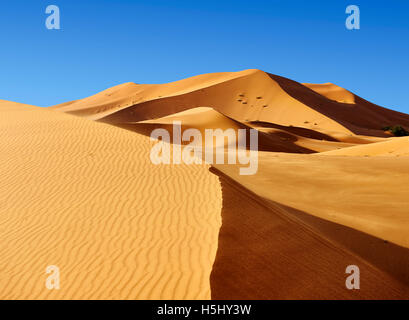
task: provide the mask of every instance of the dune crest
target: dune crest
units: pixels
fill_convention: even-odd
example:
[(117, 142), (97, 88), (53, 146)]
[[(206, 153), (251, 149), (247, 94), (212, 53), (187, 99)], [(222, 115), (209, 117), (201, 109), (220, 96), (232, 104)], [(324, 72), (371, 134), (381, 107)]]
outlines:
[(332, 83), (317, 84), (307, 83), (303, 83), (303, 85), (324, 96), (331, 100), (342, 103), (355, 104), (355, 98), (354, 94), (353, 94), (347, 90)]
[[(0, 298), (97, 299), (356, 299), (407, 298), (409, 290), (409, 223), (407, 211), (409, 204), (406, 190), (409, 153), (408, 137), (398, 138), (383, 131), (383, 127), (398, 125), (409, 130), (409, 115), (377, 106), (334, 84), (304, 84), (256, 69), (242, 71), (205, 74), (165, 84), (147, 84), (125, 83), (105, 90), (92, 96), (44, 109), (4, 101), (0, 102), (1, 167), (3, 183), (0, 187), (0, 229), (0, 271)], [(258, 133), (258, 166), (254, 175), (241, 176), (238, 164), (192, 165), (183, 164), (153, 165), (149, 156), (154, 144), (149, 138), (155, 128), (167, 129), (170, 137), (176, 121), (182, 130), (196, 129), (202, 141), (208, 128), (234, 131)], [(363, 290), (357, 292), (345, 290), (345, 266), (359, 264), (363, 273)], [(45, 266), (59, 265), (65, 278), (60, 292), (45, 290)], [(176, 151), (189, 142), (177, 139), (169, 147)], [(236, 140), (218, 140), (225, 147), (235, 146)]]
[(389, 125), (399, 124), (409, 128), (409, 116), (398, 112), (377, 106), (333, 84), (316, 85), (299, 83), (295, 81), (254, 69), (241, 71), (206, 74), (165, 84), (140, 84), (128, 83), (111, 88), (87, 98), (55, 106), (53, 108), (63, 111), (114, 124), (143, 121), (160, 118), (192, 108), (203, 107), (210, 107), (232, 119), (242, 122), (253, 121), (261, 121), (286, 126), (291, 125), (331, 134), (335, 133), (354, 134), (387, 137), (382, 128)]
[[(218, 178), (210, 173), (207, 165), (154, 166), (149, 160), (149, 151), (152, 145), (148, 137), (108, 125), (41, 108), (2, 101), (0, 105), (2, 116), (0, 120), (1, 181), (0, 188), (0, 299), (207, 299), (211, 298), (209, 277), (216, 252), (221, 218), (221, 190)], [(60, 290), (49, 290), (44, 286), (47, 276), (45, 272), (47, 265), (58, 265), (61, 277)]]

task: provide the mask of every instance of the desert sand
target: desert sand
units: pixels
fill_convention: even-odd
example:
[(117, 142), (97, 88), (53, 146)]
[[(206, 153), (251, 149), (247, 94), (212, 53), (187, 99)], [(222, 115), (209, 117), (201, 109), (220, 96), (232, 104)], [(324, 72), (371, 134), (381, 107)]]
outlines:
[[(207, 165), (154, 166), (149, 159), (150, 141), (148, 137), (105, 124), (41, 108), (1, 101), (0, 106), (1, 161), (0, 208), (0, 299), (210, 299), (210, 274), (217, 248), (222, 198), (219, 179), (210, 173)], [(61, 284), (59, 290), (45, 289), (46, 271), (48, 264), (60, 267)]]
[[(43, 109), (4, 101), (0, 105), (2, 116), (0, 123), (2, 160), (1, 219), (1, 259), (0, 298), (157, 299), (189, 298), (196, 299), (409, 299), (409, 200), (406, 186), (409, 181), (409, 137), (394, 137), (381, 128), (398, 124), (409, 130), (409, 115), (377, 106), (334, 84), (304, 84), (259, 70), (206, 74), (166, 84), (120, 84), (89, 97)], [(156, 127), (171, 130), (173, 121), (180, 121), (183, 129), (194, 128), (202, 132), (206, 129), (257, 129), (259, 136), (259, 156), (258, 173), (250, 176), (239, 176), (238, 164), (153, 165), (149, 160), (150, 134)], [(44, 289), (45, 267), (50, 264), (60, 265), (64, 284), (58, 293)], [(361, 268), (361, 290), (345, 289), (345, 268), (353, 263)]]
[[(364, 259), (354, 252), (353, 248), (348, 248), (338, 240), (344, 241), (344, 238), (358, 240), (360, 247), (366, 246), (366, 250), (371, 248), (373, 241), (359, 231), (357, 236), (347, 228), (340, 226), (335, 227), (340, 239), (334, 239), (334, 223), (323, 221), (320, 230), (314, 224), (306, 224), (302, 215), (308, 215), (298, 210), (270, 201), (265, 201), (222, 173), (215, 171), (221, 177), (223, 192), (223, 224), (220, 231), (218, 252), (211, 276), (213, 299), (395, 299), (408, 297), (408, 289), (403, 279), (397, 280), (386, 272), (374, 266), (368, 258)], [(359, 266), (361, 274), (361, 290), (345, 290), (345, 266), (352, 264)], [(384, 261), (376, 261), (377, 265), (388, 266)], [(400, 256), (395, 257), (394, 262), (399, 262)], [(403, 253), (395, 250), (395, 254)], [(407, 259), (403, 262), (408, 263)]]

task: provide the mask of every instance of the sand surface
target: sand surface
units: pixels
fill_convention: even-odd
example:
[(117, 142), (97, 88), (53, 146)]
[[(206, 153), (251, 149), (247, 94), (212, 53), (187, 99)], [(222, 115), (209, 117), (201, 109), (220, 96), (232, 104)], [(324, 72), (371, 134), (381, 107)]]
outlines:
[[(150, 140), (145, 136), (105, 124), (41, 108), (2, 101), (0, 105), (0, 169), (0, 299), (210, 299), (209, 277), (216, 253), (221, 217), (222, 194), (218, 178), (209, 172), (207, 165), (154, 166), (149, 160)], [(45, 270), (48, 265), (57, 265), (60, 269), (60, 290), (49, 290), (45, 287), (46, 275)]]
[(293, 207), (324, 219), (345, 225), (409, 248), (409, 200), (406, 188), (398, 186), (404, 186), (409, 179), (409, 157), (398, 157), (391, 159), (383, 157), (353, 157), (314, 155), (267, 154), (259, 151), (259, 166), (257, 174), (250, 176), (240, 176), (236, 168), (230, 165), (215, 165), (215, 167), (263, 198)]
[[(1, 164), (0, 207), (0, 298), (30, 298), (197, 299), (380, 299), (409, 298), (409, 199), (407, 195), (409, 179), (409, 145), (407, 137), (396, 138), (381, 128), (398, 124), (409, 130), (409, 115), (377, 106), (334, 84), (303, 84), (259, 70), (206, 74), (165, 84), (121, 84), (91, 96), (44, 109), (4, 101), (0, 103)], [(251, 128), (257, 130), (259, 139), (258, 172), (251, 176), (239, 176), (239, 165), (152, 165), (148, 155), (153, 144), (149, 137), (153, 129), (164, 128), (172, 134), (174, 121), (180, 121), (182, 130), (196, 129), (203, 134), (206, 129), (246, 129), (246, 142)], [(58, 292), (45, 289), (45, 267), (51, 263), (61, 267), (62, 287)], [(362, 286), (358, 292), (345, 289), (345, 267), (352, 264), (361, 267)]]
[(333, 150), (323, 153), (327, 155), (364, 156), (388, 156), (397, 157), (404, 156), (409, 157), (409, 137), (396, 137), (390, 140), (378, 142), (366, 145), (362, 145), (356, 146), (349, 148)]
[[(217, 172), (221, 178), (223, 191), (223, 224), (220, 231), (218, 252), (211, 276), (213, 299), (406, 299), (409, 294), (409, 288), (402, 280), (398, 281), (386, 272), (373, 265), (338, 243), (331, 241), (320, 232), (299, 220), (300, 211), (295, 211), (296, 217), (289, 214), (294, 209), (271, 202), (267, 202), (226, 176), (222, 172)], [(351, 290), (345, 289), (345, 270), (348, 265), (359, 265), (361, 276), (361, 290)], [(352, 235), (346, 230), (338, 230), (343, 237)], [(334, 223), (325, 222), (324, 228), (330, 228)], [(366, 243), (364, 238), (359, 238), (361, 244)]]

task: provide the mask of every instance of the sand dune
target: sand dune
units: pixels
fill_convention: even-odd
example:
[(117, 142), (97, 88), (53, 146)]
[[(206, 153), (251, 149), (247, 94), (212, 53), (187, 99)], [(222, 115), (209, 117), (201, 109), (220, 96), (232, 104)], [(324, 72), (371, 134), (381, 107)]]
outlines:
[[(260, 198), (223, 174), (218, 172), (222, 182), (223, 194), (223, 224), (220, 231), (219, 246), (211, 277), (212, 299), (401, 299), (408, 298), (409, 287), (350, 251), (325, 237), (289, 214), (292, 209)], [(351, 264), (359, 266), (361, 274), (361, 290), (351, 290), (345, 289), (345, 268)], [(328, 228), (333, 224), (327, 222), (324, 227)], [(343, 235), (352, 235), (342, 230)], [(365, 243), (361, 238), (359, 243)], [(395, 263), (400, 257), (395, 257)], [(301, 214), (297, 210), (297, 217)]]
[(330, 151), (322, 153), (328, 155), (337, 155), (360, 156), (409, 156), (409, 137), (396, 137), (391, 140), (379, 142), (374, 143), (366, 145), (361, 145), (343, 149)]
[[(310, 298), (386, 298), (394, 296), (376, 288), (384, 277), (393, 277), (401, 285), (386, 280), (392, 287), (399, 288), (399, 298), (409, 298), (409, 217), (407, 212), (409, 205), (406, 188), (402, 187), (408, 183), (408, 176), (402, 173), (409, 171), (407, 158), (383, 157), (350, 157), (319, 155), (274, 154), (261, 152), (259, 156), (259, 169), (256, 175), (250, 177), (239, 176), (232, 166), (224, 165), (214, 165), (218, 170), (246, 190), (254, 195), (263, 205), (248, 204), (248, 210), (244, 209), (248, 201), (244, 200), (245, 196), (227, 195), (235, 205), (223, 206), (223, 224), (220, 235), (218, 255), (213, 269), (212, 292), (214, 298), (220, 299), (225, 296), (237, 299), (244, 299), (252, 296), (265, 297)], [(335, 254), (318, 248), (320, 255), (316, 256), (307, 250), (314, 250), (319, 247), (316, 243), (305, 249), (303, 245), (310, 240), (304, 239), (294, 245), (309, 257), (303, 258), (286, 244), (280, 244), (284, 236), (276, 235), (277, 231), (254, 235), (244, 232), (242, 228), (265, 228), (280, 223), (286, 236), (300, 226), (283, 226), (276, 215), (277, 210), (282, 215), (310, 228), (327, 242), (333, 243), (343, 252), (339, 258), (326, 256)], [(339, 261), (354, 261), (357, 256), (361, 260), (357, 265), (369, 264), (384, 275), (373, 275), (376, 280), (357, 295), (343, 291), (338, 286), (330, 284), (339, 276), (341, 266)], [(290, 256), (296, 260), (297, 280), (308, 274), (304, 284), (310, 290), (291, 292), (292, 286), (286, 282), (286, 262), (282, 265), (276, 261), (282, 259), (289, 259), (288, 252), (292, 252)], [(244, 286), (241, 291), (236, 283), (247, 268), (259, 270), (266, 269), (268, 265), (274, 265), (275, 278), (270, 274), (253, 274), (244, 282), (239, 282)], [(264, 244), (249, 248), (254, 255), (253, 260), (242, 251), (234, 250), (230, 248), (255, 242)], [(324, 290), (324, 284), (316, 291), (310, 288), (313, 284), (307, 280), (320, 282), (319, 276), (331, 278), (323, 280), (328, 287)], [(318, 265), (311, 268), (300, 264), (299, 260), (306, 260), (311, 264)], [(278, 279), (286, 285), (275, 287), (272, 283)], [(229, 260), (231, 279), (225, 279)], [(332, 270), (338, 270), (336, 275), (331, 275), (331, 271), (323, 271), (327, 267)], [(244, 257), (233, 261), (231, 254)], [(237, 223), (233, 223), (233, 216), (237, 218), (238, 210), (240, 215)], [(233, 237), (234, 232), (243, 235)], [(300, 237), (305, 232), (296, 232)], [(254, 265), (249, 268), (249, 259)], [(327, 265), (324, 261), (335, 262)], [(225, 190), (223, 200), (227, 199)], [(252, 216), (246, 216), (250, 210)]]
[[(180, 122), (182, 131), (193, 128), (200, 131), (202, 138), (201, 145), (205, 146), (205, 129), (219, 129), (223, 130), (233, 129), (238, 138), (238, 130), (246, 130), (246, 139), (243, 143), (249, 149), (249, 130), (254, 127), (229, 118), (211, 108), (205, 107), (198, 107), (173, 114), (165, 117), (137, 122), (125, 122), (117, 123), (116, 125), (129, 130), (144, 134), (149, 136), (154, 129), (160, 128), (164, 128), (173, 135), (173, 125), (175, 121)], [(301, 144), (294, 143), (278, 134), (263, 133), (260, 130), (258, 138), (258, 149), (265, 151), (296, 153), (311, 153), (315, 151), (306, 148)], [(232, 143), (225, 140), (223, 146), (236, 146), (239, 140)], [(216, 140), (213, 145), (218, 146)]]
[[(243, 71), (206, 74), (165, 84), (122, 84), (88, 97), (44, 109), (2, 101), (0, 125), (1, 143), (0, 230), (0, 298), (101, 299), (209, 299), (385, 299), (409, 297), (409, 224), (407, 191), (409, 163), (408, 138), (394, 138), (380, 128), (397, 124), (409, 129), (409, 116), (377, 106), (334, 84), (303, 84), (258, 70)], [(258, 172), (252, 176), (241, 176), (236, 165), (153, 165), (149, 160), (151, 131), (162, 127), (172, 133), (174, 121), (181, 121), (182, 130), (194, 128), (203, 134), (206, 129), (244, 130), (257, 129), (259, 136)], [(60, 291), (45, 290), (45, 267), (51, 264), (60, 265), (63, 280)], [(345, 288), (345, 267), (351, 264), (360, 265), (362, 277), (361, 291), (350, 291)]]
[(409, 248), (409, 217), (407, 213), (409, 202), (406, 188), (396, 187), (406, 185), (408, 179), (406, 175), (401, 173), (409, 171), (409, 162), (407, 157), (394, 157), (392, 162), (389, 157), (353, 157), (331, 156), (316, 154), (312, 155), (278, 154), (259, 152), (259, 168), (256, 175), (247, 177), (238, 175), (234, 167), (230, 165), (215, 165), (215, 167), (239, 183), (263, 198), (283, 204), (333, 222), (339, 223), (400, 245)]
[[(321, 218), (353, 228), (402, 246), (409, 249), (409, 217), (406, 212), (409, 205), (406, 189), (398, 187), (407, 184), (407, 176), (401, 173), (408, 171), (408, 162), (406, 158), (394, 158), (392, 162), (389, 158), (371, 157), (341, 157), (321, 155), (304, 155), (268, 154), (259, 152), (259, 169), (256, 175), (249, 177), (239, 176), (232, 166), (222, 165), (214, 165), (220, 170), (247, 188), (263, 198), (283, 204)], [(264, 177), (274, 177), (269, 180)]]
[[(273, 137), (277, 137), (288, 144), (293, 144), (305, 148), (311, 152), (291, 152), (294, 153), (305, 153), (322, 152), (340, 149), (357, 145), (357, 143), (366, 143), (363, 141), (354, 141), (355, 143), (342, 142), (343, 136), (338, 140), (333, 137), (320, 132), (304, 128), (291, 126), (282, 126), (270, 123), (260, 122), (250, 122), (249, 124), (252, 128), (256, 129), (261, 133), (267, 134), (267, 136)], [(278, 150), (270, 150), (273, 151), (280, 151)], [(349, 140), (346, 137), (345, 140)]]
[[(221, 189), (217, 177), (210, 173), (207, 165), (156, 166), (150, 163), (149, 154), (151, 143), (147, 137), (108, 125), (41, 108), (1, 101), (0, 136), (0, 231), (0, 299), (210, 299), (209, 278), (217, 247), (217, 240), (221, 219)], [(45, 270), (48, 265), (58, 265), (61, 273), (61, 290), (48, 290), (45, 286), (46, 275)]]
[[(294, 81), (258, 70), (246, 70), (244, 71), (207, 74), (161, 85), (140, 85), (129, 83), (114, 87), (90, 97), (54, 107), (62, 111), (84, 116), (110, 123), (135, 122), (159, 118), (189, 109), (199, 107), (211, 107), (221, 113), (237, 121), (260, 121), (273, 123), (286, 126), (290, 125), (319, 131), (349, 134), (353, 133), (365, 135), (387, 136), (381, 129), (387, 125), (400, 124), (409, 127), (409, 116), (374, 105), (354, 95), (352, 104), (352, 98), (344, 97), (348, 103), (339, 102), (329, 98), (337, 98), (329, 94), (330, 90), (318, 90), (316, 86), (308, 85), (315, 90)], [(341, 90), (344, 96), (346, 91)]]
[[(301, 103), (308, 106), (317, 112), (335, 121), (355, 134), (381, 137), (386, 136), (382, 129), (385, 123), (401, 124), (407, 128), (409, 124), (409, 116), (405, 114), (384, 108), (371, 103), (355, 95), (354, 96), (354, 104), (337, 102), (311, 89), (306, 86), (292, 80), (275, 75), (269, 74), (271, 78), (275, 80), (286, 93)], [(323, 127), (324, 131), (331, 128)]]
[(331, 83), (317, 84), (307, 83), (303, 83), (303, 85), (324, 96), (331, 100), (342, 103), (355, 104), (355, 98), (354, 94), (343, 88)]

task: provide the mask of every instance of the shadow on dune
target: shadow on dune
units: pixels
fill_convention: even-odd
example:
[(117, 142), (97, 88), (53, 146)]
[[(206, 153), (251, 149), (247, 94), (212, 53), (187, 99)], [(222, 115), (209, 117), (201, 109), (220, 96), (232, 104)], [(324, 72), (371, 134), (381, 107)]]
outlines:
[(409, 128), (409, 116), (405, 114), (384, 108), (369, 102), (355, 95), (354, 96), (355, 103), (353, 104), (338, 102), (331, 100), (309, 88), (295, 81), (279, 76), (273, 74), (267, 73), (273, 80), (277, 82), (284, 91), (292, 97), (315, 110), (336, 121), (356, 134), (383, 137), (388, 137), (381, 128), (385, 127), (385, 123), (398, 124)]
[(373, 265), (386, 272), (409, 287), (409, 249), (400, 246), (370, 235), (366, 233), (332, 222), (322, 219), (296, 209), (281, 205), (290, 215), (311, 227), (319, 232), (327, 238), (340, 244), (344, 247)]
[(265, 128), (272, 128), (281, 130), (286, 131), (292, 134), (293, 134), (307, 138), (318, 140), (324, 140), (328, 141), (339, 142), (340, 141), (330, 136), (320, 132), (313, 130), (305, 128), (290, 126), (284, 126), (268, 122), (258, 121), (253, 121), (248, 124), (252, 125)]
[[(278, 152), (312, 154), (310, 153), (317, 153), (310, 149), (296, 145), (295, 142), (298, 140), (293, 136), (291, 136), (284, 138), (278, 134), (273, 135), (259, 131), (258, 146), (258, 151)], [(173, 133), (173, 127), (171, 124), (131, 123), (116, 123), (112, 125), (131, 131), (148, 136), (150, 136), (153, 130), (160, 128), (166, 129), (172, 137)], [(246, 145), (248, 151), (250, 144), (249, 129), (251, 128), (239, 123), (239, 127), (242, 129), (246, 129)], [(195, 127), (186, 126), (182, 125), (182, 133), (184, 130)], [(190, 142), (182, 142), (182, 144), (186, 145)]]
[[(220, 178), (223, 194), (222, 225), (219, 235), (219, 245), (211, 276), (211, 285), (212, 299), (409, 299), (408, 272), (409, 250), (383, 241), (358, 231), (313, 217), (306, 213), (275, 203), (267, 202), (235, 182), (216, 169), (209, 169)], [(344, 271), (348, 265), (359, 265), (361, 277), (360, 290), (349, 290), (344, 286), (347, 275)]]

